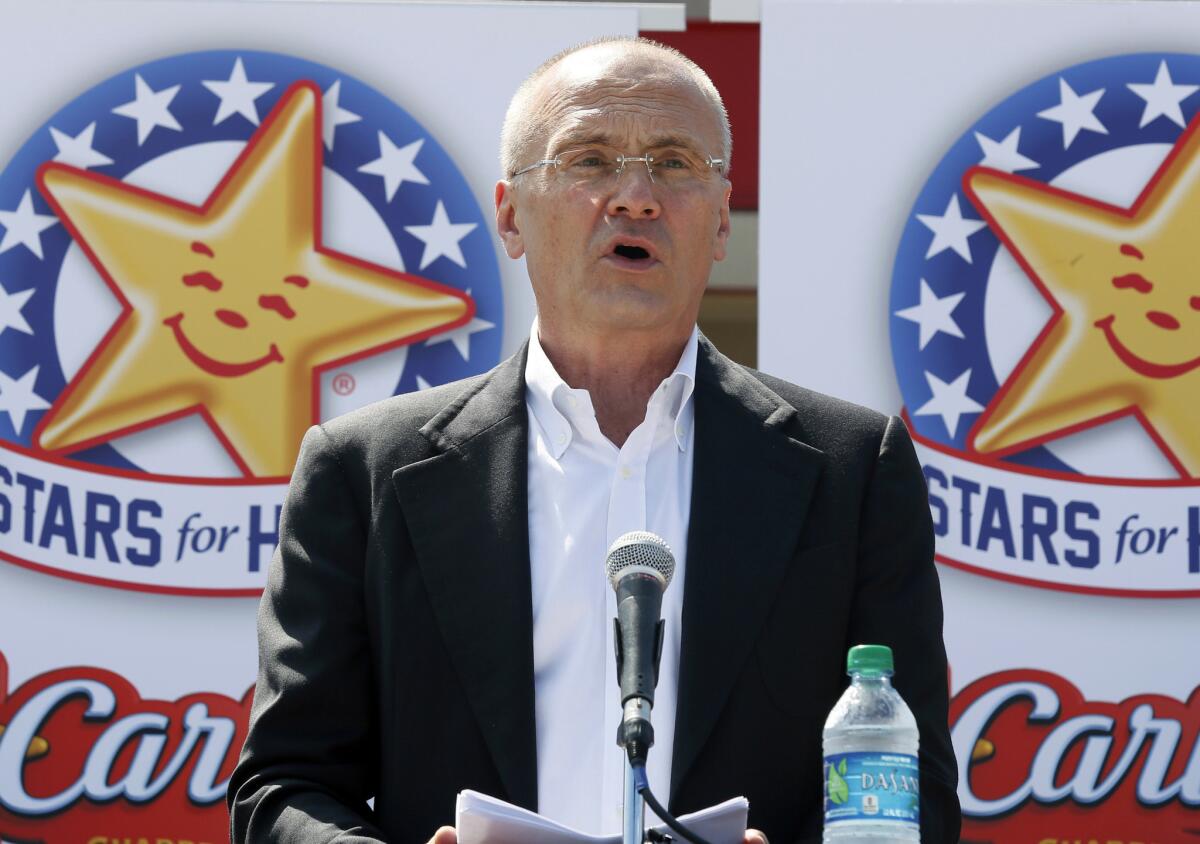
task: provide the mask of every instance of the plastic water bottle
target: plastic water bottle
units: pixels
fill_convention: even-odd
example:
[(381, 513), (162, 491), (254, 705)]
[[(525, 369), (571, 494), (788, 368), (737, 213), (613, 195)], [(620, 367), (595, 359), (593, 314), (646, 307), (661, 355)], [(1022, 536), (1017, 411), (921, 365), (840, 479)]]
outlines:
[(889, 646), (861, 645), (849, 649), (846, 667), (852, 681), (827, 718), (823, 734), (824, 774), (824, 825), (823, 840), (826, 844), (920, 842), (918, 755), (919, 737), (914, 716), (891, 684), (893, 657)]

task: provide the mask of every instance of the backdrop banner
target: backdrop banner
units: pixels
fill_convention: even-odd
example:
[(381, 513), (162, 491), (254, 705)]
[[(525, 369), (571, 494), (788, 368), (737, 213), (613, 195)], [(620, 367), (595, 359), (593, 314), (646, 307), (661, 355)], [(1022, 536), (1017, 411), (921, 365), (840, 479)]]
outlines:
[(959, 767), (965, 841), (1013, 844), (1186, 842), (1200, 834), (1200, 663), (1191, 651), (1200, 629), (1200, 289), (1195, 274), (1200, 187), (1200, 6), (1194, 3), (833, 3), (763, 0), (760, 363), (769, 372), (906, 418), (928, 481), (946, 613), (945, 633), (952, 671), (952, 730)]
[(608, 6), (527, 5), (48, 0), (8, 6), (0, 36), (3, 120), (0, 124), (0, 839), (17, 842), (199, 844), (228, 840), (224, 790), (244, 737), (256, 667), (255, 610), (276, 536), (280, 507), (301, 437), (310, 425), (380, 399), (486, 371), (519, 346), (528, 333), (534, 309), (523, 265), (503, 257), (491, 220), (500, 128), (509, 98), (521, 80), (550, 54), (601, 34), (637, 34), (637, 9)]

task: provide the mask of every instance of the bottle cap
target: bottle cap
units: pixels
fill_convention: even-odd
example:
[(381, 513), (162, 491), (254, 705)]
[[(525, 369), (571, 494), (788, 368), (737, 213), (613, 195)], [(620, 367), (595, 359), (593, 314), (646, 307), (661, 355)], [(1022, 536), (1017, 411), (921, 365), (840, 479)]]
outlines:
[(882, 645), (860, 645), (850, 648), (847, 657), (847, 672), (873, 676), (893, 673), (893, 655), (890, 647)]

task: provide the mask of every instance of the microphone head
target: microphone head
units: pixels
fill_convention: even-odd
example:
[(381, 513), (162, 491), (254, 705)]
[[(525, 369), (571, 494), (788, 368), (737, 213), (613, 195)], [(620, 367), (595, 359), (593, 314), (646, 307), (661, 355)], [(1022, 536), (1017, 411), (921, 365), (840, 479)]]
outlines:
[(617, 538), (607, 552), (605, 564), (606, 575), (615, 590), (620, 580), (627, 575), (635, 573), (652, 576), (661, 583), (661, 587), (664, 591), (673, 579), (676, 563), (672, 552), (665, 540), (653, 533), (645, 531), (631, 531)]

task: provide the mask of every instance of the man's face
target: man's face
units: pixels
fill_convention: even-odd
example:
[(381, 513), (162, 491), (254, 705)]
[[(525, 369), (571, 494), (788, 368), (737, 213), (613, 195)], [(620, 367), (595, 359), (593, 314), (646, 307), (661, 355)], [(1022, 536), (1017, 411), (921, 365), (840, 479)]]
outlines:
[[(620, 176), (583, 181), (544, 166), (497, 185), (497, 224), (510, 258), (525, 255), (543, 329), (608, 333), (616, 329), (687, 331), (694, 323), (713, 260), (723, 260), (729, 228), (729, 182), (718, 172), (683, 182), (651, 178), (644, 163), (629, 162)], [(701, 157), (721, 158), (721, 128), (713, 108), (691, 80), (653, 60), (591, 49), (567, 58), (543, 83), (537, 109), (541, 131), (519, 167), (572, 150), (599, 145), (634, 157), (670, 146), (688, 148)]]

